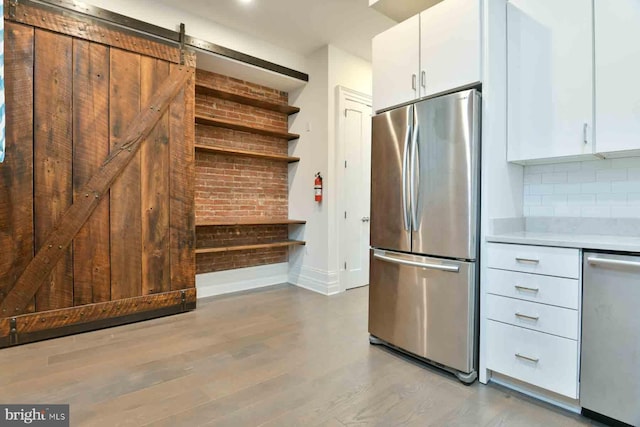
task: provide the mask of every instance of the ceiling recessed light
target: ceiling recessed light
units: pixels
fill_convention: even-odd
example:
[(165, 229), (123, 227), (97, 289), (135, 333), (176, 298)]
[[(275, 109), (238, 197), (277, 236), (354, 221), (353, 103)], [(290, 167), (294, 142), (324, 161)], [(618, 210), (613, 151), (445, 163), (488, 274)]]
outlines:
[(239, 0), (240, 3), (244, 4), (248, 4), (252, 3), (253, 0)]

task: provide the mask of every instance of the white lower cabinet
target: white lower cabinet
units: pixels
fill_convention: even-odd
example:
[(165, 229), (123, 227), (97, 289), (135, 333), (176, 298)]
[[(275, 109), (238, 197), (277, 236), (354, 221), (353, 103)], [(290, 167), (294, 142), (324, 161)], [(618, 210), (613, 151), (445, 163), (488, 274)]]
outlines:
[(576, 341), (526, 329), (490, 320), (487, 326), (487, 338), (490, 344), (487, 348), (488, 368), (527, 383), (574, 399), (578, 399), (578, 342)]
[(572, 399), (578, 399), (579, 389), (580, 334), (581, 316), (581, 259), (579, 250), (560, 248), (490, 243), (488, 247), (488, 272), (483, 288), (485, 295), (485, 305), (483, 311), (485, 322), (484, 346), (487, 369)]

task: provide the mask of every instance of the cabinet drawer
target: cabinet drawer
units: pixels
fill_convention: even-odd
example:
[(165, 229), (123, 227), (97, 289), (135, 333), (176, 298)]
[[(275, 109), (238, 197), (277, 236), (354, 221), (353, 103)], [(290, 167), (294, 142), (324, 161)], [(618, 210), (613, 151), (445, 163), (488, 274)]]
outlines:
[(487, 367), (492, 370), (556, 393), (575, 399), (578, 397), (578, 342), (489, 320), (487, 324), (486, 340), (487, 356)]
[(578, 339), (579, 322), (577, 310), (573, 310), (493, 295), (487, 295), (487, 301), (486, 316), (488, 319), (510, 324), (574, 340)]
[(494, 269), (487, 269), (487, 278), (484, 287), (487, 293), (562, 307), (578, 310), (580, 302), (580, 281), (576, 279), (571, 279)]
[(580, 268), (581, 266), (579, 249), (560, 248), (535, 246), (492, 243), (488, 245), (488, 266), (493, 268), (569, 278), (578, 279), (580, 276)]

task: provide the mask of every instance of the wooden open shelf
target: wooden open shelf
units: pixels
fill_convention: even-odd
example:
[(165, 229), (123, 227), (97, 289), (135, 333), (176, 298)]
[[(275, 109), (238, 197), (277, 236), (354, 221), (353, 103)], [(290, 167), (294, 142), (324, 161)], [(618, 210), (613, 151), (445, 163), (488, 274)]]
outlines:
[(217, 220), (196, 220), (196, 226), (241, 226), (264, 225), (277, 225), (306, 224), (306, 220), (283, 219), (261, 218), (232, 219), (231, 219)]
[(290, 140), (298, 139), (300, 135), (287, 132), (276, 131), (246, 124), (239, 122), (196, 114), (195, 117), (195, 122), (198, 124), (203, 125), (220, 127), (234, 130), (247, 132), (257, 134)]
[(285, 161), (289, 163), (292, 163), (300, 161), (300, 157), (294, 157), (270, 154), (254, 152), (250, 151), (233, 149), (220, 147), (215, 147), (199, 144), (195, 144), (195, 149), (200, 151), (204, 151), (221, 154), (227, 155), (247, 157), (256, 158), (279, 161)]
[(232, 93), (202, 84), (196, 83), (196, 92), (212, 96), (218, 98), (251, 106), (287, 114), (290, 115), (298, 113), (301, 108), (256, 99), (248, 96)]
[(289, 247), (290, 246), (304, 245), (307, 243), (303, 241), (291, 240), (287, 240), (287, 241), (264, 243), (245, 245), (230, 246), (226, 247), (202, 248), (197, 248), (195, 251), (196, 254), (213, 253), (247, 250), (267, 248)]

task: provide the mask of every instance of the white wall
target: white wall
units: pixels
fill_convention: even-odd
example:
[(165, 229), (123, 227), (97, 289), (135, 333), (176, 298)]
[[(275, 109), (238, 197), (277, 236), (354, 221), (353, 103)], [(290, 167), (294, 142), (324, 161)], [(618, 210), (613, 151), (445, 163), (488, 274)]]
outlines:
[(178, 32), (180, 22), (185, 24), (187, 34), (201, 39), (299, 71), (306, 72), (304, 56), (245, 34), (241, 32), (228, 28), (221, 24), (204, 19), (196, 15), (161, 4), (153, 0), (88, 0), (92, 5)]
[(527, 166), (524, 170), (524, 216), (565, 217), (640, 218), (640, 157), (626, 158)]
[[(311, 79), (306, 86), (290, 94), (290, 103), (301, 108), (301, 112), (290, 119), (290, 131), (301, 134), (299, 141), (290, 145), (290, 154), (301, 158), (300, 162), (290, 166), (289, 183), (289, 217), (307, 219), (305, 227), (291, 228), (291, 238), (306, 240), (307, 246), (290, 250), (290, 282), (326, 294), (339, 292), (337, 220), (336, 162), (335, 153), (337, 111), (336, 86), (343, 86), (371, 95), (372, 79), (370, 63), (328, 44), (307, 58), (307, 68)], [(324, 189), (323, 201), (320, 205), (313, 198), (313, 180), (316, 172), (322, 172)]]

